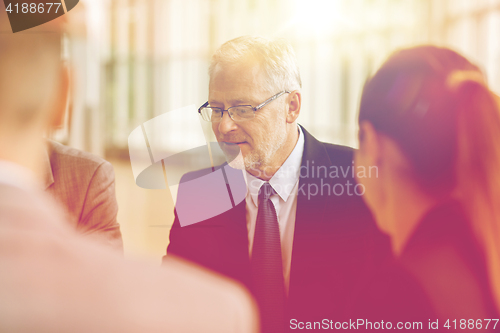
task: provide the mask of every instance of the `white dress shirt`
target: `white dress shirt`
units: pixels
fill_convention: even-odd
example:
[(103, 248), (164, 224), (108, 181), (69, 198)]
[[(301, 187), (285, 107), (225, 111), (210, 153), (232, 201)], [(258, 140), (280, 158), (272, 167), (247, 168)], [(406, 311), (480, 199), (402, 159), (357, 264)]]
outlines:
[[(290, 272), (293, 242), (294, 229), (295, 225), (300, 168), (304, 147), (304, 135), (298, 126), (299, 138), (295, 147), (284, 163), (273, 176), (269, 181), (274, 190), (277, 194), (272, 195), (270, 198), (275, 208), (279, 226), (282, 256), (284, 281), (287, 294), (289, 289)], [(250, 259), (252, 255), (253, 242), (258, 208), (258, 196), (259, 190), (264, 181), (255, 177), (247, 172), (244, 172), (247, 184), (246, 205), (246, 215), (248, 234)]]

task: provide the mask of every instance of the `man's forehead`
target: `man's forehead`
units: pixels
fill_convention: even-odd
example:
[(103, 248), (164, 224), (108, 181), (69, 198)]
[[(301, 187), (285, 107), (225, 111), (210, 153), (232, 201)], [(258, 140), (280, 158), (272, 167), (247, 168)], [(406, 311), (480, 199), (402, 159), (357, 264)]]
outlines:
[(252, 97), (256, 98), (263, 93), (265, 93), (265, 76), (258, 62), (255, 61), (251, 62), (241, 62), (233, 64), (217, 64), (213, 72), (209, 85), (209, 101), (225, 101), (237, 104), (254, 101)]
[(210, 79), (210, 86), (214, 85), (223, 86), (225, 83), (230, 84), (249, 84), (262, 79), (263, 73), (261, 66), (256, 60), (248, 61), (239, 61), (235, 63), (219, 63), (215, 66)]
[(231, 90), (227, 91), (210, 89), (209, 94), (209, 102), (213, 104), (214, 103), (223, 103), (227, 102), (231, 104), (248, 104), (254, 102), (256, 102), (256, 98), (254, 96), (258, 93), (257, 89), (251, 89)]
[(223, 60), (219, 60), (216, 64), (214, 68), (214, 72), (222, 71), (221, 72), (233, 71), (237, 70), (242, 71), (244, 70), (257, 72), (260, 71), (261, 65), (261, 60), (249, 55), (243, 56), (237, 59), (234, 59), (230, 61)]

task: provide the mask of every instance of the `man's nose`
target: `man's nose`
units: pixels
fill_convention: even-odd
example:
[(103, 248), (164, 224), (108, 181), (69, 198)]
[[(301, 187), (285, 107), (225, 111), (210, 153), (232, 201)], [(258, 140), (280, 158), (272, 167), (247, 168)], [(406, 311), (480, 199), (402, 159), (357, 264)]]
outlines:
[(218, 125), (219, 132), (222, 134), (226, 134), (232, 131), (237, 129), (237, 127), (236, 123), (232, 120), (227, 111), (225, 111), (219, 124)]

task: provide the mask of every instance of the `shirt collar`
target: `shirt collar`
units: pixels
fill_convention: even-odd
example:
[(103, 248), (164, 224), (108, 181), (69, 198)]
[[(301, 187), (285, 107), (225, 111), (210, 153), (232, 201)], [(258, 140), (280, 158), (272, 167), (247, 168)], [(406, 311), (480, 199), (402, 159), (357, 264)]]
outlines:
[[(299, 125), (298, 127), (299, 137), (296, 145), (291, 153), (283, 164), (269, 181), (270, 184), (283, 201), (287, 201), (295, 185), (299, 179), (301, 162), (304, 149), (304, 135)], [(258, 206), (258, 193), (264, 181), (246, 172), (244, 172), (249, 193), (255, 206)]]

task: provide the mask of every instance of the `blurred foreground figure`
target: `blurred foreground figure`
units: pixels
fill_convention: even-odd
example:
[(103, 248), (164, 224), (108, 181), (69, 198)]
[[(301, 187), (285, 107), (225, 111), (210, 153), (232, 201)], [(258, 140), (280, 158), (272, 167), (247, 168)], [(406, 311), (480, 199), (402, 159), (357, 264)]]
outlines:
[(95, 155), (48, 140), (47, 145), (47, 151), (44, 155), (44, 177), (43, 181), (45, 190), (52, 195), (55, 200), (63, 206), (67, 214), (67, 219), (70, 225), (81, 234), (91, 237), (99, 242), (122, 252), (123, 244), (120, 229), (117, 219), (118, 207), (115, 192), (115, 179), (113, 167), (110, 163)]
[(479, 69), (460, 55), (448, 49), (425, 46), (400, 51), (391, 56), (367, 83), (364, 89), (359, 112), (359, 134), (360, 148), (355, 157), (356, 166), (378, 166), (378, 176), (370, 178), (358, 174), (358, 181), (366, 187), (365, 200), (374, 214), (379, 228), (390, 235), (394, 254), (398, 260), (380, 268), (379, 279), (369, 281), (369, 286), (360, 293), (362, 308), (357, 314), (371, 315), (372, 319), (420, 319), (426, 329), (429, 322), (439, 318), (439, 328), (443, 329), (447, 319), (465, 319), (482, 320), (482, 330), (486, 327), (486, 319), (499, 318), (496, 306), (500, 305), (500, 195), (500, 112), (494, 96), (489, 90)]
[(254, 332), (257, 324), (252, 304), (247, 295), (236, 285), (178, 260), (171, 260), (162, 268), (124, 261), (117, 254), (76, 234), (67, 224), (60, 210), (44, 192), (35, 175), (42, 174), (42, 160), (46, 147), (42, 135), (54, 120), (55, 115), (64, 107), (68, 83), (60, 62), (60, 34), (57, 24), (53, 22), (24, 33), (10, 33), (3, 3), (0, 7), (0, 270), (0, 332), (246, 332)]

